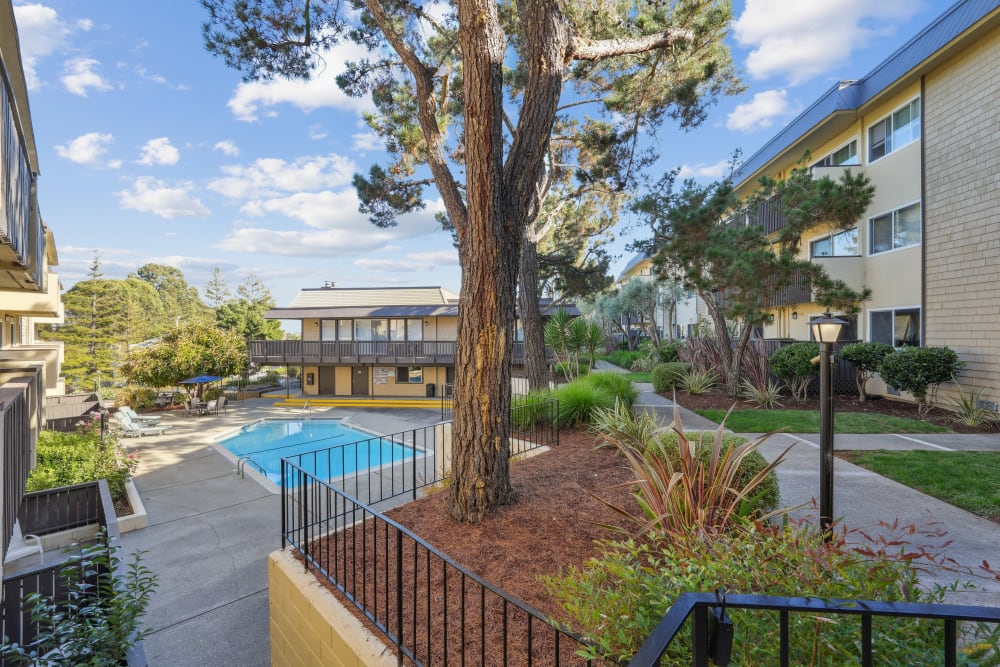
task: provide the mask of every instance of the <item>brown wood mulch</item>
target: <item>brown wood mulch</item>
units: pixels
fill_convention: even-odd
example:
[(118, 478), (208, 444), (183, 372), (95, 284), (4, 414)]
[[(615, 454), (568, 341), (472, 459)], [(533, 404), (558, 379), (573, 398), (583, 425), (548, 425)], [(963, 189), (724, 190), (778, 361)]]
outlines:
[[(600, 524), (627, 527), (627, 521), (600, 499), (635, 510), (627, 485), (632, 476), (611, 448), (596, 448), (596, 436), (584, 430), (562, 431), (559, 444), (547, 452), (511, 464), (511, 480), (519, 500), (499, 510), (479, 525), (459, 524), (447, 515), (447, 492), (438, 492), (387, 512), (387, 516), (402, 525), (464, 568), (537, 610), (543, 618), (564, 616), (539, 579), (543, 575), (555, 575), (568, 566), (581, 564), (599, 553), (596, 541), (624, 535)], [(415, 647), (423, 664), (473, 664), (504, 665), (527, 664), (527, 616), (435, 558), (426, 559), (426, 551), (407, 538), (402, 543), (404, 591), (395, 590), (396, 548), (393, 534), (367, 520), (313, 545), (321, 560), (374, 612), (380, 623), (396, 635), (400, 624), (395, 615), (397, 593), (402, 595), (404, 611), (402, 623), (404, 643)], [(534, 665), (554, 664), (555, 657), (553, 633), (539, 621), (531, 621), (531, 652)], [(560, 637), (559, 664), (583, 664), (573, 653), (579, 646), (569, 638)], [(464, 624), (465, 643), (456, 642)], [(333, 590), (323, 576), (317, 579)], [(366, 578), (364, 571), (377, 573)]]

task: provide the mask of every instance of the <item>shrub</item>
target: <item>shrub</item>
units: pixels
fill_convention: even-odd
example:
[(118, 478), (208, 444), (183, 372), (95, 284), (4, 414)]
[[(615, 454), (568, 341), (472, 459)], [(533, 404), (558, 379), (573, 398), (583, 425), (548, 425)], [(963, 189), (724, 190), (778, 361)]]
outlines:
[(699, 395), (715, 389), (718, 383), (718, 377), (714, 371), (708, 370), (707, 371), (697, 372), (692, 371), (682, 377), (679, 384), (682, 389), (693, 395)]
[(642, 353), (637, 351), (623, 350), (619, 349), (602, 358), (612, 364), (624, 369), (630, 369), (633, 362), (637, 359), (642, 356)]
[(588, 423), (595, 408), (612, 408), (615, 404), (615, 395), (607, 390), (585, 382), (577, 381), (559, 388), (555, 393), (559, 401), (559, 426), (564, 427), (574, 426), (579, 424)]
[[(902, 544), (895, 554), (865, 540), (851, 548), (842, 538), (827, 544), (817, 528), (790, 522), (777, 526), (751, 524), (706, 540), (691, 531), (652, 541), (604, 542), (601, 555), (556, 576), (543, 578), (546, 590), (560, 603), (572, 623), (593, 645), (580, 651), (583, 656), (613, 663), (632, 657), (680, 594), (687, 591), (706, 592), (721, 588), (732, 593), (818, 598), (942, 603), (948, 590), (938, 585), (928, 591), (919, 585), (919, 561), (903, 536), (891, 544)], [(838, 614), (790, 613), (789, 618), (790, 665), (839, 665), (856, 663), (861, 623), (858, 617)], [(940, 621), (876, 617), (872, 622), (879, 664), (896, 665), (944, 664)], [(774, 611), (729, 610), (736, 633), (731, 664), (738, 665), (779, 665), (779, 617)], [(996, 664), (999, 630), (971, 624), (960, 627), (964, 646), (977, 647), (979, 664)], [(663, 664), (691, 664), (691, 631), (681, 631), (664, 656)]]
[(120, 448), (116, 435), (111, 431), (106, 432), (103, 446), (101, 442), (99, 420), (95, 420), (72, 433), (43, 430), (39, 433), (37, 445), (37, 463), (27, 480), (27, 491), (35, 491), (106, 479), (113, 498), (122, 498), (125, 494), (125, 483), (133, 474), (139, 462), (135, 454), (127, 454)]
[[(59, 665), (74, 666), (82, 665), (101, 666), (124, 665), (130, 649), (150, 632), (140, 628), (140, 622), (147, 609), (153, 592), (157, 586), (156, 575), (141, 563), (141, 552), (133, 553), (127, 565), (122, 566), (120, 558), (116, 554), (120, 547), (110, 545), (107, 535), (102, 533), (100, 543), (84, 547), (79, 554), (70, 557), (59, 572), (59, 581), (65, 593), (59, 600), (33, 593), (26, 596), (26, 607), (39, 628), (36, 638), (30, 645), (4, 644), (0, 649), (6, 664), (42, 664), (52, 667)], [(83, 578), (84, 574), (97, 577), (96, 587)]]
[(750, 441), (727, 433), (721, 425), (709, 436), (700, 432), (684, 433), (679, 413), (675, 415), (674, 431), (668, 432), (663, 429), (651, 432), (642, 421), (622, 417), (620, 408), (613, 413), (604, 410), (595, 421), (598, 434), (621, 454), (635, 475), (634, 495), (642, 515), (615, 506), (617, 511), (634, 520), (640, 534), (652, 531), (658, 534), (684, 533), (693, 530), (703, 534), (715, 534), (728, 528), (738, 521), (760, 517), (776, 507), (779, 499), (777, 478), (772, 470), (784, 459), (784, 452), (770, 464), (756, 451), (768, 436)]
[(619, 373), (611, 372), (596, 372), (578, 380), (582, 383), (610, 393), (619, 401), (629, 408), (633, 405), (638, 396), (638, 391), (633, 385), (629, 378)]
[(770, 379), (763, 387), (759, 387), (749, 380), (744, 380), (741, 386), (741, 392), (744, 398), (752, 403), (756, 406), (763, 409), (771, 409), (782, 405), (779, 400), (782, 390), (782, 386)]
[(813, 342), (799, 342), (779, 348), (771, 357), (770, 362), (772, 372), (785, 381), (795, 399), (801, 401), (806, 400), (808, 385), (811, 379), (819, 374), (820, 369), (818, 364), (814, 364), (812, 360), (819, 354), (819, 343)]
[(636, 372), (646, 372), (651, 371), (657, 362), (653, 356), (645, 355), (638, 358), (631, 363), (629, 370)]
[(657, 359), (659, 363), (668, 363), (680, 361), (680, 352), (685, 347), (682, 341), (674, 339), (660, 345), (656, 350)]
[(677, 388), (682, 382), (684, 377), (690, 373), (692, 365), (681, 362), (661, 363), (652, 369), (652, 379), (655, 393), (667, 393)]
[(950, 381), (966, 364), (959, 361), (955, 352), (948, 347), (906, 347), (885, 358), (879, 370), (882, 379), (893, 388), (910, 392), (918, 401), (920, 413), (924, 415), (935, 400), (940, 383)]
[(854, 366), (855, 380), (859, 396), (859, 401), (864, 401), (866, 397), (865, 387), (869, 379), (877, 373), (885, 358), (896, 350), (889, 344), (875, 342), (858, 342), (844, 345), (839, 352), (841, 358), (850, 362)]
[(157, 397), (156, 390), (148, 387), (136, 385), (127, 385), (117, 390), (116, 397), (116, 403), (120, 405), (126, 405), (135, 409), (140, 409), (149, 407), (153, 405)]
[(998, 421), (998, 413), (981, 406), (984, 388), (966, 391), (959, 385), (957, 395), (948, 396), (946, 410), (951, 414), (951, 418), (954, 423), (976, 428), (985, 427), (994, 427)]

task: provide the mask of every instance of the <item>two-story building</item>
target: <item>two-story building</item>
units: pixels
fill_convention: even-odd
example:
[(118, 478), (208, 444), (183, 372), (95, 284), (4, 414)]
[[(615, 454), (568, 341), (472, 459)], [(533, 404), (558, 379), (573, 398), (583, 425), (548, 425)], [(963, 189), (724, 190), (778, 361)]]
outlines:
[[(803, 239), (802, 254), (854, 288), (870, 287), (872, 293), (843, 336), (898, 346), (949, 346), (968, 364), (960, 379), (965, 388), (984, 388), (991, 401), (1000, 399), (1000, 297), (994, 281), (1000, 253), (1000, 73), (1000, 5), (994, 0), (961, 0), (861, 79), (841, 82), (827, 91), (743, 164), (734, 179), (741, 198), (753, 192), (761, 175), (782, 178), (810, 151), (814, 175), (838, 178), (845, 169), (866, 174), (875, 188), (875, 197), (863, 218), (848, 230), (814, 229)], [(808, 321), (823, 310), (807, 290), (787, 290), (774, 309), (774, 322), (765, 328), (765, 337), (809, 339)], [(762, 212), (771, 232), (781, 224), (780, 209)], [(884, 392), (886, 387), (876, 380), (868, 391)]]
[[(655, 324), (663, 338), (685, 339), (694, 335), (700, 321), (707, 318), (707, 311), (703, 301), (691, 290), (687, 290), (684, 296), (675, 303), (672, 309), (660, 302), (655, 311)], [(633, 279), (656, 280), (655, 271), (652, 260), (647, 253), (637, 253), (620, 273), (615, 282), (615, 286), (619, 288)]]

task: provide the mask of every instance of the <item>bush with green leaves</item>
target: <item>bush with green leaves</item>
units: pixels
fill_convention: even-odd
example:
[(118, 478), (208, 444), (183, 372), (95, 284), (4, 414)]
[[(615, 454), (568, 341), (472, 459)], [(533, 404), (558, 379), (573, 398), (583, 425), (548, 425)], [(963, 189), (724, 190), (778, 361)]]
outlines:
[(907, 347), (899, 350), (885, 358), (879, 370), (880, 375), (886, 384), (896, 389), (910, 392), (918, 402), (920, 413), (924, 415), (935, 402), (937, 391), (941, 383), (950, 381), (964, 368), (965, 363), (958, 360), (957, 354), (948, 347)]
[(610, 393), (619, 401), (630, 408), (638, 397), (638, 391), (627, 376), (614, 372), (595, 372), (577, 380), (582, 383)]
[(614, 365), (624, 369), (630, 369), (633, 362), (642, 356), (642, 352), (631, 350), (625, 350), (619, 349), (607, 355), (602, 356), (601, 358)]
[(864, 401), (866, 397), (865, 388), (867, 383), (879, 370), (885, 358), (894, 353), (894, 348), (886, 343), (872, 342), (857, 342), (844, 345), (840, 350), (839, 354), (842, 359), (851, 363), (854, 367), (855, 379), (860, 401)]
[(994, 428), (1000, 419), (995, 411), (989, 409), (983, 405), (984, 388), (965, 390), (958, 384), (958, 392), (947, 397), (945, 408), (951, 415), (951, 419), (954, 423), (975, 428)]
[(681, 350), (685, 348), (685, 345), (682, 341), (674, 339), (660, 344), (656, 350), (657, 359), (659, 363), (670, 363), (679, 361)]
[(127, 385), (117, 390), (116, 395), (116, 403), (119, 405), (126, 405), (136, 409), (140, 409), (149, 407), (153, 405), (157, 397), (157, 392), (154, 388), (136, 385)]
[(770, 359), (771, 371), (785, 382), (796, 400), (803, 401), (807, 398), (808, 385), (813, 378), (819, 375), (820, 368), (818, 364), (813, 363), (813, 359), (819, 355), (819, 343), (813, 342), (798, 342), (780, 348), (773, 353)]
[(106, 479), (113, 499), (125, 497), (125, 483), (133, 474), (139, 463), (138, 455), (124, 452), (120, 446), (116, 433), (108, 428), (102, 444), (99, 419), (93, 419), (72, 433), (44, 430), (39, 433), (37, 444), (37, 463), (27, 479), (27, 491), (35, 491)]
[(682, 389), (693, 395), (699, 395), (713, 390), (717, 387), (719, 380), (718, 375), (712, 370), (708, 370), (697, 372), (692, 370), (682, 377), (679, 384)]
[(558, 426), (563, 427), (569, 427), (589, 423), (593, 411), (597, 408), (612, 408), (615, 404), (615, 394), (602, 388), (579, 380), (558, 388), (555, 393), (555, 397), (559, 400)]
[(679, 362), (660, 363), (652, 369), (652, 380), (654, 391), (658, 393), (666, 393), (675, 389), (681, 385), (684, 379), (691, 371), (691, 365), (687, 363)]
[(782, 392), (782, 385), (769, 379), (762, 387), (759, 387), (749, 380), (744, 380), (740, 387), (742, 397), (756, 406), (763, 409), (772, 409), (782, 405), (779, 399)]
[[(789, 521), (781, 525), (751, 524), (706, 539), (694, 530), (655, 540), (601, 542), (601, 555), (555, 576), (542, 578), (548, 592), (557, 600), (566, 614), (564, 620), (593, 644), (580, 652), (587, 658), (615, 663), (632, 657), (682, 592), (710, 592), (720, 588), (732, 594), (750, 594), (827, 599), (852, 599), (890, 602), (943, 603), (947, 592), (959, 587), (921, 587), (918, 576), (926, 555), (910, 546), (913, 537), (902, 533), (892, 550), (866, 541), (863, 535), (852, 536), (853, 547), (840, 535), (828, 544), (816, 527)], [(857, 665), (862, 623), (859, 616), (819, 612), (789, 614), (790, 665)], [(877, 665), (921, 665), (944, 664), (941, 621), (875, 616), (872, 626)], [(768, 667), (779, 664), (779, 618), (777, 612), (728, 609), (736, 632), (731, 665)], [(966, 623), (961, 629), (964, 647), (960, 664), (997, 665), (999, 628)], [(682, 629), (664, 656), (663, 664), (692, 664), (690, 627)]]
[(117, 552), (121, 547), (109, 545), (107, 535), (102, 533), (100, 543), (82, 548), (80, 553), (69, 558), (58, 574), (65, 593), (57, 599), (33, 593), (26, 596), (26, 605), (37, 628), (36, 638), (28, 645), (5, 643), (0, 649), (5, 664), (22, 664), (76, 667), (117, 667), (124, 664), (131, 649), (150, 632), (141, 628), (141, 622), (157, 584), (157, 576), (142, 563), (140, 552), (133, 553), (128, 564), (122, 567)]
[(548, 403), (553, 399), (554, 393), (548, 390), (542, 390), (526, 395), (514, 395), (511, 399), (511, 426), (516, 429), (526, 429), (536, 424), (544, 422), (554, 416), (554, 410)]

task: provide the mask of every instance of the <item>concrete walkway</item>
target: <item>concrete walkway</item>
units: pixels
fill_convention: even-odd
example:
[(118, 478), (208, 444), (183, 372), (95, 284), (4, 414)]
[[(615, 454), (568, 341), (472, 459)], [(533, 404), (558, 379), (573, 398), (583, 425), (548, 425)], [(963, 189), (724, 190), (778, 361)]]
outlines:
[[(143, 644), (151, 667), (201, 667), (206, 665), (265, 666), (270, 664), (267, 555), (280, 547), (280, 497), (251, 479), (236, 477), (233, 461), (219, 453), (212, 444), (217, 437), (262, 417), (298, 417), (301, 409), (275, 408), (275, 398), (242, 401), (231, 405), (228, 414), (197, 417), (178, 412), (164, 413), (163, 423), (173, 426), (165, 435), (122, 441), (142, 457), (135, 481), (149, 518), (148, 527), (122, 536), (123, 552), (144, 551), (143, 562), (157, 574), (160, 583), (143, 622), (153, 631)], [(400, 410), (342, 409), (312, 410), (313, 416), (345, 418), (356, 426), (382, 433), (393, 433), (439, 421), (439, 411), (424, 409)]]

